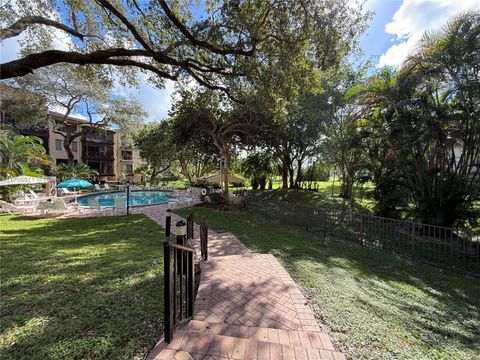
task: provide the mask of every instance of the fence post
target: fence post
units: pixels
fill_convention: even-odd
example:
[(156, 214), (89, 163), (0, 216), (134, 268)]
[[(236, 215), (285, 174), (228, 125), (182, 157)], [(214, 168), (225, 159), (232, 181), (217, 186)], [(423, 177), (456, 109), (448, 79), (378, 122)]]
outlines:
[(187, 221), (187, 239), (193, 239), (194, 235), (194, 213), (192, 213), (188, 216)]
[(168, 238), (171, 236), (171, 210), (167, 208), (166, 213), (165, 231), (165, 237)]
[(360, 228), (359, 241), (363, 246), (363, 242), (364, 226), (363, 215), (361, 212), (360, 217)]
[(309, 227), (308, 228), (309, 213), (309, 209), (307, 206), (305, 209), (305, 229), (308, 233)]
[(412, 258), (416, 257), (415, 256), (415, 251), (414, 253), (415, 249), (415, 223), (413, 222), (411, 222), (412, 226), (412, 231), (411, 236), (412, 234), (412, 247), (411, 245), (412, 251)]
[(324, 242), (326, 242), (327, 231), (327, 227), (326, 220), (327, 219), (326, 214), (326, 209), (322, 209), (322, 214), (323, 232)]
[(174, 289), (173, 285), (174, 271), (174, 264), (172, 258), (172, 248), (167, 240), (164, 244), (164, 319), (165, 317), (164, 326), (164, 337), (166, 342), (169, 343), (172, 341), (173, 335), (174, 313), (175, 308), (171, 306), (174, 306)]
[(200, 227), (201, 250), (201, 254), (204, 261), (208, 261), (208, 219), (205, 217)]
[(192, 317), (193, 315), (194, 299), (194, 289), (195, 283), (194, 278), (195, 274), (194, 267), (194, 259), (193, 252), (188, 252), (188, 269), (189, 271), (187, 275), (187, 291), (186, 289), (188, 302), (187, 307), (187, 317)]

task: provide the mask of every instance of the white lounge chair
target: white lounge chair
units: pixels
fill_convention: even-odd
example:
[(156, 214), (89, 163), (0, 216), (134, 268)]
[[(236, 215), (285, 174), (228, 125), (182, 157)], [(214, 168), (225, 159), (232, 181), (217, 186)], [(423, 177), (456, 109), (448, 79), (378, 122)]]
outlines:
[(109, 191), (111, 190), (110, 185), (109, 187), (108, 183), (105, 183), (104, 186), (104, 190)]
[(34, 199), (40, 199), (40, 196), (38, 194), (31, 190), (29, 190), (29, 192), (30, 196)]
[(148, 181), (145, 185), (145, 189), (149, 190), (150, 188), (150, 184)]
[(17, 205), (21, 206), (24, 205), (26, 206), (35, 202), (33, 198), (30, 197), (26, 194), (22, 192), (20, 192), (20, 194), (13, 202)]
[(51, 210), (55, 211), (56, 212), (64, 212), (68, 211), (68, 208), (63, 198), (55, 198), (51, 200), (52, 205)]
[(124, 200), (123, 197), (115, 197), (115, 203), (114, 207), (115, 211), (122, 211), (126, 209), (126, 205)]
[(24, 205), (20, 206), (16, 205), (0, 200), (0, 208), (1, 212), (5, 212), (11, 214), (23, 214), (27, 212), (28, 212), (28, 210), (35, 212), (35, 208), (32, 206), (28, 206)]
[(98, 192), (102, 191), (102, 190), (99, 184), (94, 184), (95, 190)]
[(89, 199), (87, 200), (89, 208), (100, 212), (103, 212), (104, 217), (105, 216), (107, 211), (113, 212), (111, 211), (115, 210), (113, 208), (105, 207), (100, 206), (99, 201), (96, 199)]
[(66, 188), (59, 188), (58, 190), (60, 191), (60, 195), (67, 196), (73, 196), (78, 194), (78, 192), (76, 191), (72, 191)]

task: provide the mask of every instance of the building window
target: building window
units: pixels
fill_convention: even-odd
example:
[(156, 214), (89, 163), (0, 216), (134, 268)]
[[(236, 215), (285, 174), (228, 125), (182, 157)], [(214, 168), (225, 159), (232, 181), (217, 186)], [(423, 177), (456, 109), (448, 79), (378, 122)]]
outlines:
[(55, 139), (55, 147), (57, 151), (62, 151), (63, 147), (62, 144), (62, 140), (58, 139)]
[(132, 160), (133, 156), (132, 155), (132, 151), (123, 151), (121, 152), (122, 156), (122, 160)]
[(72, 152), (77, 152), (77, 142), (75, 141), (73, 142), (72, 142), (71, 146)]
[(133, 165), (131, 164), (122, 164), (121, 167), (121, 171), (122, 175), (128, 175), (133, 173)]

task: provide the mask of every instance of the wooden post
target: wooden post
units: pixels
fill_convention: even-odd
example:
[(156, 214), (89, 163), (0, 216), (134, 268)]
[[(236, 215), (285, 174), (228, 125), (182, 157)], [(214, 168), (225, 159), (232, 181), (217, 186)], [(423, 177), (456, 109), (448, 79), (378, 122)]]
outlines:
[(170, 248), (169, 242), (165, 242), (164, 245), (164, 320), (164, 337), (166, 342), (169, 343), (172, 341), (173, 335), (174, 313), (175, 309), (174, 304), (174, 289), (173, 284), (174, 270), (171, 247)]

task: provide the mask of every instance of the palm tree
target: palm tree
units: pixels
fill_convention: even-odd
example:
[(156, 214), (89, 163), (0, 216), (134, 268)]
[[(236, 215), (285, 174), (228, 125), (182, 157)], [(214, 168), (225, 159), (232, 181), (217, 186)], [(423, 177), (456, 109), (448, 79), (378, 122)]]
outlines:
[(246, 158), (243, 161), (241, 166), (244, 176), (250, 179), (253, 190), (259, 188), (263, 191), (266, 187), (267, 181), (270, 176), (274, 174), (275, 170), (274, 162), (272, 158), (268, 153), (264, 152), (256, 152), (251, 154)]
[(70, 164), (59, 164), (56, 168), (56, 172), (60, 178), (61, 181), (68, 179), (85, 179), (93, 177), (98, 175), (98, 172), (95, 170), (90, 168), (89, 166), (82, 162)]
[(48, 156), (40, 138), (32, 136), (12, 135), (5, 133), (0, 134), (0, 176), (9, 174), (13, 176), (22, 175), (26, 170), (36, 172), (43, 172), (42, 168), (50, 165), (51, 163), (49, 156)]

